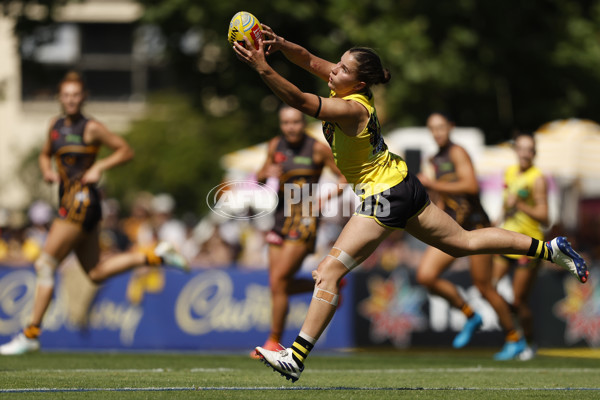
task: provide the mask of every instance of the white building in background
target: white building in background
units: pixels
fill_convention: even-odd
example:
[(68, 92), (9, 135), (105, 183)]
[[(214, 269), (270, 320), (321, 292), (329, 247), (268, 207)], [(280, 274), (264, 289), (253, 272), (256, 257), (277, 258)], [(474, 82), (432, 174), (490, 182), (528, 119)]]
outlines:
[[(137, 28), (135, 24), (143, 13), (142, 7), (133, 0), (86, 0), (70, 4), (58, 10), (55, 18), (59, 24), (38, 31), (33, 35), (24, 39), (20, 48), (17, 39), (13, 34), (14, 19), (0, 14), (0, 208), (17, 210), (25, 207), (33, 200), (18, 172), (23, 159), (39, 149), (45, 139), (50, 118), (59, 113), (59, 107), (54, 98), (57, 84), (67, 71), (73, 69), (82, 72), (91, 95), (85, 109), (85, 113), (100, 120), (116, 133), (124, 132), (132, 120), (139, 117), (144, 110), (145, 95), (151, 81), (154, 56), (163, 49), (150, 28)], [(34, 18), (48, 11), (42, 6), (27, 7), (27, 14)]]

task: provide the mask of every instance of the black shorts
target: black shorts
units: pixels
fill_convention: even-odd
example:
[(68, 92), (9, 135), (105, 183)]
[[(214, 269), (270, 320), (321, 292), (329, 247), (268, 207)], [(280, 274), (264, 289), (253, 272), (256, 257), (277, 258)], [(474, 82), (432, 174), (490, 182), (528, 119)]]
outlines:
[(100, 201), (100, 196), (95, 186), (89, 185), (74, 184), (65, 190), (61, 186), (60, 195), (60, 207), (58, 213), (61, 219), (80, 225), (85, 231), (89, 232), (94, 229), (102, 218), (101, 206)]
[(359, 215), (367, 217), (373, 218), (381, 225), (385, 227), (399, 229), (404, 229), (408, 220), (417, 215), (430, 203), (429, 197), (426, 190), (417, 178), (409, 172), (403, 181), (385, 191), (365, 198), (356, 210), (355, 215)]

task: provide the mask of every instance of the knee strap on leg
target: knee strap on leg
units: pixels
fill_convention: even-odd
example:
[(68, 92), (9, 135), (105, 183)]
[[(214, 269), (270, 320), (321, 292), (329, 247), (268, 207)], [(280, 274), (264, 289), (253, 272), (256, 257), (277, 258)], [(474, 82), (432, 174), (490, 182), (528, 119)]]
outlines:
[(54, 279), (55, 271), (58, 265), (58, 261), (53, 257), (46, 253), (42, 252), (41, 254), (35, 262), (34, 265), (36, 271), (37, 279), (37, 284), (44, 286), (50, 287), (54, 286)]
[(339, 295), (317, 287), (315, 287), (313, 294), (313, 298), (320, 301), (326, 302), (335, 307), (337, 307), (338, 303)]
[(328, 255), (329, 256), (341, 262), (348, 270), (352, 270), (357, 264), (356, 260), (347, 253), (339, 248), (333, 247)]

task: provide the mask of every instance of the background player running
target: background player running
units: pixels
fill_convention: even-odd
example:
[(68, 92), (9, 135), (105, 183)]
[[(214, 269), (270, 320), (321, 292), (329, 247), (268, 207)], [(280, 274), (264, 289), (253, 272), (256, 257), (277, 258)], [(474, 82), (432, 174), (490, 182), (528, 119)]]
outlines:
[[(279, 111), (279, 124), (282, 135), (275, 137), (269, 142), (267, 159), (257, 174), (257, 180), (264, 181), (271, 178), (277, 179), (279, 190), (279, 200), (275, 215), (275, 225), (272, 231), (267, 234), (267, 241), (269, 245), (269, 282), (271, 291), (272, 307), (271, 331), (263, 347), (270, 350), (280, 350), (284, 348), (279, 344), (283, 333), (289, 305), (289, 295), (312, 291), (314, 287), (313, 279), (299, 279), (294, 277), (306, 256), (314, 251), (320, 211), (311, 209), (309, 199), (302, 199), (291, 204), (286, 199), (284, 192), (284, 185), (294, 185), (298, 193), (306, 193), (312, 196), (318, 196), (314, 191), (321, 175), (324, 166), (328, 166), (342, 183), (345, 179), (335, 164), (330, 148), (307, 135), (305, 117), (303, 113), (284, 104)], [(250, 355), (256, 358), (256, 352), (252, 351)]]
[[(505, 171), (504, 180), (503, 222), (501, 227), (513, 231), (522, 233), (540, 240), (544, 238), (542, 226), (549, 226), (549, 216), (547, 194), (547, 184), (542, 172), (533, 163), (536, 152), (535, 140), (532, 134), (527, 132), (518, 132), (514, 138), (514, 149), (519, 163), (510, 167)], [(535, 354), (535, 346), (533, 342), (533, 318), (531, 309), (529, 305), (529, 297), (541, 263), (540, 259), (517, 255), (494, 256), (494, 272), (493, 277), (496, 282), (512, 268), (514, 273), (512, 277), (513, 293), (513, 309), (517, 316), (528, 345), (518, 356), (520, 360), (527, 360), (533, 358)]]
[[(465, 149), (451, 141), (450, 135), (454, 125), (453, 119), (444, 114), (435, 111), (427, 118), (427, 126), (439, 148), (439, 152), (430, 159), (435, 171), (435, 179), (430, 179), (426, 174), (419, 174), (420, 182), (438, 198), (437, 204), (465, 230), (473, 230), (492, 226), (480, 202), (479, 187), (473, 165), (469, 156)], [(417, 282), (423, 285), (430, 291), (446, 299), (451, 305), (464, 313), (467, 320), (462, 330), (453, 340), (453, 347), (461, 348), (468, 344), (473, 334), (483, 323), (481, 316), (473, 310), (461, 295), (454, 284), (440, 276), (456, 258), (430, 245), (424, 254), (417, 271)], [(508, 304), (497, 292), (492, 282), (492, 254), (477, 254), (469, 256), (471, 276), (473, 283), (498, 314), (500, 324), (506, 333), (506, 341), (503, 350), (493, 356), (498, 360), (512, 359), (525, 348), (525, 342), (516, 328)]]
[[(58, 218), (53, 221), (41, 254), (34, 264), (37, 277), (32, 315), (29, 325), (8, 343), (0, 346), (0, 354), (7, 355), (25, 353), (38, 350), (40, 346), (39, 339), (43, 317), (50, 303), (54, 289), (54, 278), (57, 267), (72, 250), (90, 279), (95, 283), (99, 284), (109, 277), (140, 265), (159, 265), (163, 263), (187, 269), (187, 262), (165, 241), (146, 253), (132, 252), (118, 254), (100, 262), (99, 223), (101, 216), (100, 196), (96, 186), (103, 172), (132, 159), (134, 153), (125, 140), (111, 132), (101, 122), (85, 117), (81, 111), (85, 98), (84, 84), (77, 73), (72, 72), (67, 74), (58, 87), (58, 100), (62, 109), (62, 115), (52, 120), (46, 141), (39, 156), (39, 165), (45, 181), (49, 183), (60, 182)], [(111, 154), (101, 159), (96, 158), (101, 145), (112, 149)], [(55, 160), (58, 173), (52, 169), (52, 156)]]
[[(259, 347), (255, 348), (265, 363), (288, 379), (297, 380), (303, 370), (306, 358), (334, 315), (339, 297), (339, 286), (343, 276), (366, 259), (395, 228), (404, 229), (413, 236), (456, 257), (474, 254), (495, 253), (527, 254), (554, 261), (570, 271), (581, 281), (587, 281), (588, 272), (584, 260), (572, 250), (565, 238), (558, 238), (546, 244), (530, 237), (498, 228), (487, 228), (467, 232), (443, 211), (429, 201), (425, 190), (416, 177), (409, 173), (403, 159), (389, 152), (382, 137), (371, 86), (388, 82), (391, 76), (388, 70), (384, 69), (378, 56), (373, 50), (359, 47), (347, 50), (337, 63), (331, 63), (312, 54), (302, 47), (275, 35), (271, 28), (263, 24), (263, 31), (269, 39), (264, 41), (258, 39), (258, 50), (246, 39), (246, 47), (234, 42), (234, 50), (239, 58), (257, 72), (265, 84), (285, 103), (307, 114), (322, 120), (325, 137), (330, 144), (338, 167), (350, 183), (362, 190), (362, 204), (344, 227), (333, 248), (313, 272), (315, 290), (301, 331), (291, 347), (280, 351), (270, 351)], [(277, 73), (265, 60), (265, 45), (269, 54), (280, 49), (288, 59), (327, 82), (331, 91), (329, 99), (304, 92)]]

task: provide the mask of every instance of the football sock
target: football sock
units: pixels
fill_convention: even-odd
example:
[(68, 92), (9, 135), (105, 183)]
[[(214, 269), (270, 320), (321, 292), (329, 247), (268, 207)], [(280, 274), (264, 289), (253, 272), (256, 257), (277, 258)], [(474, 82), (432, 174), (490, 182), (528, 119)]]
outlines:
[(303, 332), (300, 332), (292, 346), (292, 357), (296, 362), (301, 369), (303, 369), (305, 360), (317, 341), (315, 339), (307, 335)]
[(162, 258), (155, 253), (153, 247), (152, 249), (148, 249), (144, 250), (144, 254), (146, 258), (146, 263), (147, 265), (156, 266), (161, 265), (163, 262)]
[(36, 339), (40, 336), (41, 332), (40, 326), (31, 324), (24, 329), (23, 332), (26, 337), (30, 339)]
[(529, 250), (527, 254), (528, 256), (543, 259), (548, 261), (552, 261), (551, 258), (551, 253), (548, 248), (548, 244), (542, 241), (532, 238), (532, 242)]
[(506, 340), (508, 342), (516, 342), (520, 340), (521, 339), (521, 335), (520, 334), (516, 329), (513, 329), (509, 331), (508, 330), (505, 341)]
[(461, 310), (468, 319), (472, 317), (474, 315), (474, 311), (472, 309), (469, 305), (465, 303), (461, 308)]

